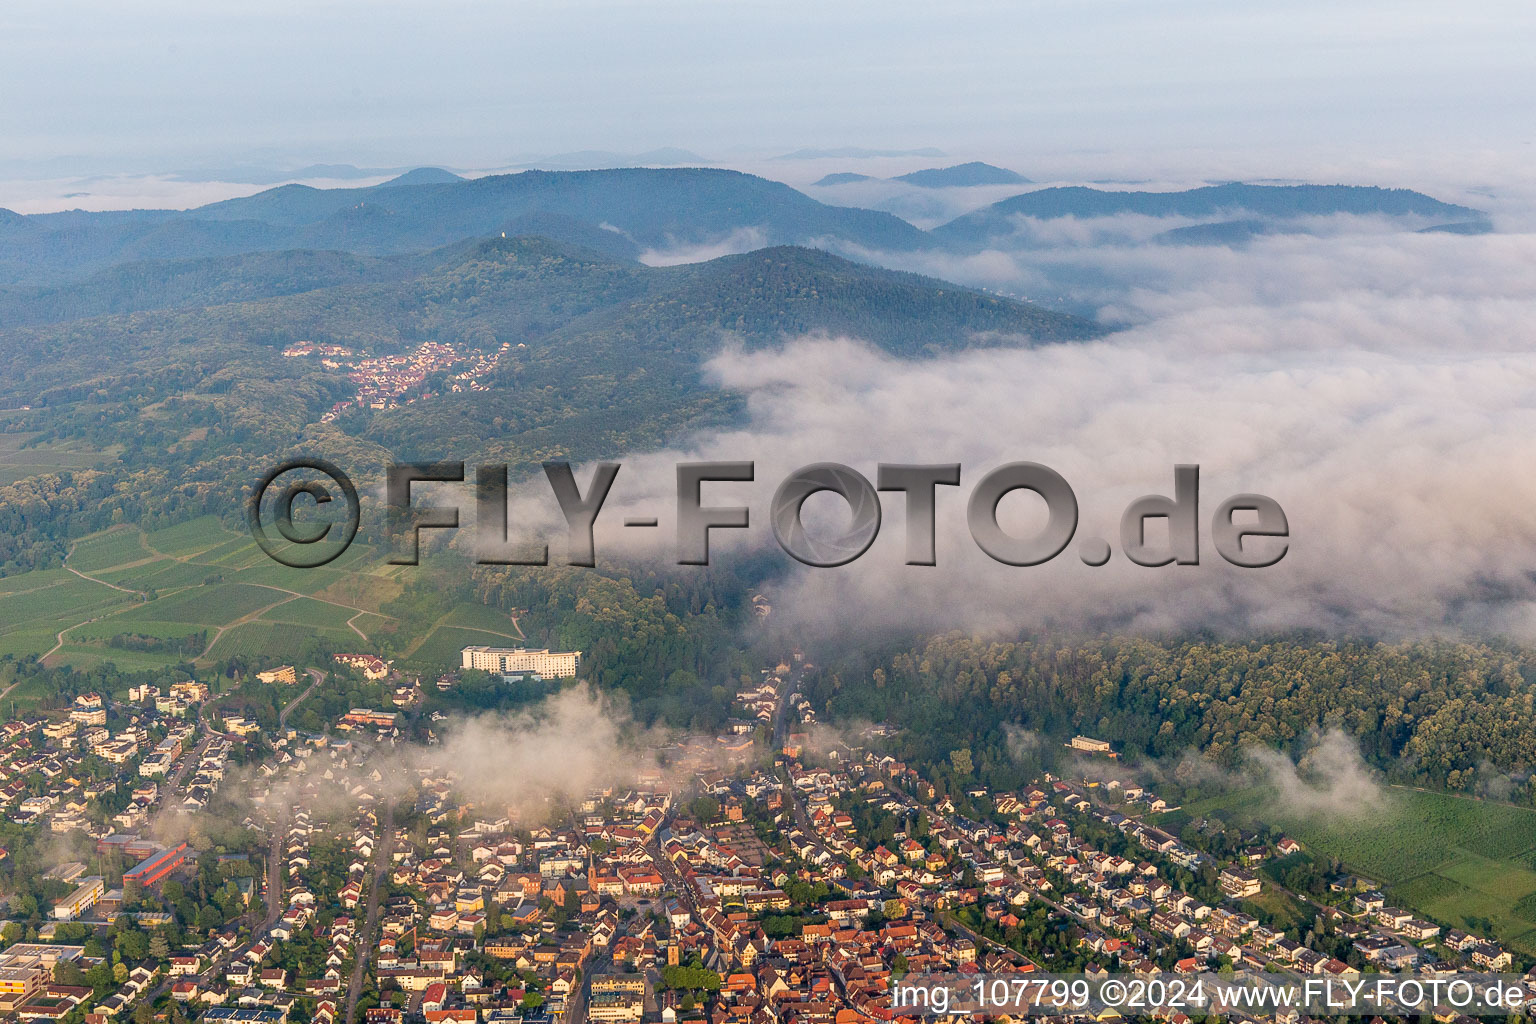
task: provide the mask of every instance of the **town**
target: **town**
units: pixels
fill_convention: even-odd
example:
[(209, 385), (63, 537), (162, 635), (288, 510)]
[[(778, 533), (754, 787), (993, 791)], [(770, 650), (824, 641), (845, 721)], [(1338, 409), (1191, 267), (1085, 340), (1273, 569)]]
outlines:
[[(50, 864), (33, 885), (12, 892), (0, 960), (0, 1012), (21, 1021), (247, 1024), (556, 1024), (706, 1021), (710, 1024), (846, 1024), (910, 1019), (892, 1005), (891, 982), (906, 974), (1267, 972), (1342, 977), (1381, 969), (1440, 975), (1530, 968), (1487, 938), (1437, 924), (1394, 906), (1363, 878), (1330, 879), (1329, 901), (1283, 887), (1280, 866), (1307, 854), (1289, 835), (1254, 835), (1232, 856), (1209, 849), (1198, 822), (1176, 835), (1157, 824), (1168, 802), (1121, 770), (1111, 741), (1076, 735), (1067, 746), (1105, 768), (1093, 778), (1044, 776), (1015, 792), (955, 789), (878, 749), (890, 726), (867, 725), (847, 736), (825, 726), (799, 686), (808, 666), (796, 651), (735, 693), (736, 714), (718, 736), (673, 736), (624, 783), (550, 796), (541, 814), (467, 799), (463, 773), (397, 757), (427, 690), (451, 693), (465, 670), (554, 690), (578, 675), (581, 653), (471, 647), (436, 681), (405, 677), (371, 653), (338, 654), (325, 667), (274, 666), (252, 680), (290, 693), (276, 724), (265, 727), (200, 681), (134, 687), (123, 700), (85, 692), (60, 709), (6, 722), (0, 754), (0, 802), (12, 833), (31, 837), (32, 856), (67, 847), (89, 852)], [(318, 732), (289, 725), (290, 712), (322, 700), (327, 679), (344, 675), (376, 688), (389, 707), (345, 707)], [(1279, 903), (1307, 908), (1307, 921), (1287, 928), (1277, 920)], [(452, 725), (434, 711), (431, 736)]]
[(415, 403), (418, 399), (434, 397), (434, 380), (451, 393), (488, 390), (483, 379), (494, 371), (513, 346), (507, 341), (491, 354), (442, 342), (422, 342), (409, 353), (378, 356), (354, 353), (352, 349), (339, 345), (302, 342), (284, 348), (282, 355), (286, 358), (317, 358), (326, 369), (345, 373), (357, 389), (353, 399), (335, 403), (322, 417), (322, 422), (332, 422), (348, 410), (359, 409), (382, 410)]

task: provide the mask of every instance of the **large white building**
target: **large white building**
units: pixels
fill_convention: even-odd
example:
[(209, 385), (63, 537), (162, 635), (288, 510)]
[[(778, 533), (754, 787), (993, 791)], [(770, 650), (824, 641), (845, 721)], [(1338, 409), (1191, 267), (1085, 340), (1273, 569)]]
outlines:
[(462, 650), (462, 668), (480, 670), (502, 674), (534, 673), (544, 677), (568, 678), (576, 675), (581, 663), (581, 652), (553, 652), (547, 649), (497, 648), (482, 646), (469, 646)]
[(75, 891), (57, 903), (53, 910), (53, 915), (56, 920), (66, 922), (72, 921), (84, 914), (100, 900), (105, 891), (104, 878), (97, 876), (89, 876), (84, 878)]

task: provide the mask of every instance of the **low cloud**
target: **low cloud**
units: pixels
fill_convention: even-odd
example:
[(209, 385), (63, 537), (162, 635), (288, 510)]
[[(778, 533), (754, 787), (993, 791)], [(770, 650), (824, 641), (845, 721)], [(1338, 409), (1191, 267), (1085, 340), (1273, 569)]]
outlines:
[(440, 745), (411, 750), (400, 766), (415, 774), (445, 774), (454, 780), (456, 789), (466, 798), (480, 805), (511, 809), (524, 817), (543, 817), (552, 798), (578, 796), (596, 788), (634, 784), (643, 765), (654, 764), (652, 756), (638, 747), (632, 721), (622, 708), (582, 684), (562, 691), (528, 711), (486, 714), (450, 723)]
[(1004, 723), (1005, 744), (1011, 757), (1016, 760), (1032, 759), (1048, 742), (1040, 733), (1025, 728), (1013, 723)]
[(768, 237), (763, 229), (754, 226), (738, 228), (711, 241), (703, 243), (677, 242), (664, 247), (647, 249), (638, 257), (643, 264), (656, 267), (703, 262), (724, 256), (742, 253), (762, 248), (768, 244)]
[[(567, 800), (604, 787), (634, 787), (642, 772), (656, 769), (661, 735), (637, 726), (618, 697), (597, 693), (584, 683), (558, 691), (536, 705), (513, 712), (489, 712), (444, 723), (438, 742), (430, 744), (364, 744), (364, 753), (346, 758), (345, 766), (322, 755), (313, 756), (301, 772), (287, 772), (268, 779), (256, 772), (233, 773), (221, 790), (236, 801), (236, 818), (248, 812), (244, 802), (260, 793), (268, 810), (302, 805), (319, 820), (337, 825), (349, 820), (359, 806), (383, 800), (411, 800), (425, 781), (444, 781), (468, 804), (490, 815), (510, 814), (525, 822), (547, 821), (563, 813)], [(162, 841), (183, 838), (199, 822), (184, 815), (170, 815), (155, 833)]]
[(1274, 749), (1256, 748), (1248, 752), (1249, 763), (1260, 771), (1263, 782), (1275, 790), (1280, 807), (1292, 816), (1358, 817), (1377, 813), (1386, 805), (1388, 798), (1374, 773), (1363, 760), (1357, 741), (1340, 730), (1329, 730), (1321, 736), (1295, 761)]
[[(1004, 347), (977, 349), (954, 337), (955, 355), (921, 360), (899, 360), (853, 337), (797, 336), (772, 349), (746, 350), (727, 339), (706, 369), (715, 386), (745, 396), (746, 416), (739, 426), (699, 433), (668, 450), (627, 456), (596, 528), (599, 558), (675, 563), (676, 463), (753, 460), (755, 482), (706, 484), (704, 505), (750, 507), (752, 529), (712, 531), (712, 555), (777, 548), (767, 517), (775, 487), (797, 468), (816, 462), (843, 462), (873, 480), (879, 463), (961, 463), (961, 486), (938, 488), (937, 567), (905, 566), (905, 501), (886, 493), (880, 536), (859, 560), (837, 569), (806, 569), (782, 554), (787, 571), (769, 592), (776, 625), (810, 640), (882, 629), (1013, 633), (1037, 629), (1158, 631), (1204, 629), (1237, 635), (1306, 628), (1385, 637), (1492, 632), (1527, 641), (1536, 634), (1536, 511), (1536, 412), (1536, 234), (1422, 235), (1360, 223), (1325, 234), (1263, 237), (1246, 249), (1082, 244), (1072, 257), (1104, 283), (1104, 315), (1124, 329), (1094, 342), (1039, 345), (1026, 338), (1003, 338)], [(965, 525), (965, 500), (986, 472), (1013, 461), (1039, 462), (1062, 474), (1076, 493), (1080, 517), (1073, 543), (1047, 565), (1016, 569), (981, 553)], [(1149, 568), (1131, 564), (1119, 549), (1120, 514), (1137, 496), (1172, 493), (1175, 464), (1200, 464), (1200, 564)], [(1291, 534), (1287, 556), (1273, 567), (1243, 570), (1220, 559), (1210, 540), (1212, 514), (1226, 496), (1255, 492), (1274, 498), (1287, 513)], [(1029, 292), (1037, 267), (1024, 252), (989, 252), (960, 259), (924, 253), (922, 269), (988, 281), (1000, 291)], [(513, 522), (550, 541), (552, 559), (564, 557), (564, 528), (546, 483), (534, 479), (514, 493)], [(1005, 499), (998, 512), (1007, 530), (1027, 535), (1044, 520), (1037, 501), (1022, 493)], [(805, 505), (812, 526), (845, 520), (836, 498), (819, 494)], [(1117, 549), (1103, 568), (1085, 565), (1078, 544), (1098, 537)], [(617, 525), (628, 516), (658, 517), (660, 529), (642, 532)]]
[(1381, 780), (1380, 774), (1364, 761), (1357, 739), (1336, 727), (1307, 737), (1300, 755), (1294, 758), (1282, 751), (1257, 745), (1243, 748), (1234, 767), (1226, 767), (1200, 751), (1189, 749), (1176, 759), (1160, 762), (1142, 762), (1118, 777), (1147, 775), (1157, 784), (1168, 781), (1197, 789), (1227, 791), (1263, 787), (1270, 791), (1275, 805), (1285, 816), (1316, 818), (1364, 817), (1380, 813), (1391, 805), (1391, 797)]

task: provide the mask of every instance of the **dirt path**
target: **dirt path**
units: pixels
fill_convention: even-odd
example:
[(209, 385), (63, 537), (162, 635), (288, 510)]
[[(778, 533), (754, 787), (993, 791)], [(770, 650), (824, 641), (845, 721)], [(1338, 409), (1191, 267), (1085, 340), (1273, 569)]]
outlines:
[[(40, 664), (63, 648), (66, 634), (74, 629), (100, 620), (120, 611), (121, 607), (114, 605), (108, 611), (72, 624), (60, 630), (55, 634), (56, 640), (55, 645), (37, 659)], [(120, 592), (142, 597), (143, 592), (123, 587), (98, 579), (64, 564), (63, 568), (68, 572), (80, 578)], [(65, 556), (65, 563), (75, 549), (77, 543), (70, 546)], [(13, 684), (0, 694), (1, 700), (17, 684)], [(140, 532), (141, 544), (144, 540), (144, 535)], [(62, 584), (52, 584), (48, 586), (56, 586)]]
[(385, 618), (395, 617), (369, 611), (355, 606), (294, 591), (270, 584), (254, 583), (244, 583), (242, 585), (271, 590), (288, 596), (252, 612), (232, 622), (216, 627), (216, 631), (198, 662), (205, 666), (212, 663), (208, 656), (225, 632), (237, 626), (258, 620), (266, 612), (297, 599), (307, 599), (345, 609), (356, 613), (345, 623), (365, 641), (369, 641), (369, 637), (354, 625), (354, 620), (364, 614), (377, 614)]
[(109, 583), (103, 580), (98, 579), (66, 565), (64, 568), (69, 572), (82, 579), (99, 584), (124, 593), (132, 594), (138, 596), (145, 596), (145, 592), (132, 589)]

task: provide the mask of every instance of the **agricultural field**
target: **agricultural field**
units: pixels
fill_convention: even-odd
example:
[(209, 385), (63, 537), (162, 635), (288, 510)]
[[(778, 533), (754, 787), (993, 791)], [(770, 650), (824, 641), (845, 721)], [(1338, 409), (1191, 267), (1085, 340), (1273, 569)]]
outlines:
[(508, 639), (501, 644), (505, 646), (510, 638), (519, 638), (521, 634), (509, 614), (501, 610), (482, 605), (466, 605), (457, 606), (443, 621), (442, 625), (481, 630), (499, 634)]
[[(84, 538), (73, 545), (63, 567), (0, 578), (0, 656), (46, 656), (49, 663), (85, 668), (112, 663), (127, 671), (170, 668), (191, 658), (201, 667), (234, 656), (294, 661), (310, 640), (320, 637), (344, 647), (382, 653), (405, 652), (400, 661), (426, 673), (457, 666), (461, 646), (475, 643), (513, 645), (522, 641), (516, 625), (507, 613), (475, 604), (391, 615), (392, 605), (405, 592), (399, 568), (383, 563), (382, 552), (359, 543), (330, 565), (310, 570), (292, 569), (270, 561), (245, 535), (230, 531), (211, 515), (153, 532), (123, 526)], [(142, 638), (128, 646), (110, 644), (119, 636)], [(208, 644), (199, 656), (199, 632)]]
[[(45, 572), (14, 577), (6, 581), (13, 585), (0, 595), (0, 655), (9, 654), (20, 656), (45, 654), (56, 646), (58, 630), (77, 623), (86, 622), (130, 605), (134, 596), (72, 575), (62, 570), (50, 570)], [(35, 575), (37, 586), (30, 588), (14, 585)]]
[(339, 630), (347, 630), (347, 622), (360, 613), (354, 609), (309, 598), (302, 597), (290, 599), (284, 603), (263, 613), (260, 619), (271, 622), (302, 625)]
[(402, 664), (415, 667), (423, 671), (442, 671), (460, 665), (462, 648), (472, 645), (517, 646), (515, 636), (445, 625), (436, 627), (423, 641), (402, 660)]
[(288, 598), (282, 592), (250, 584), (219, 583), (211, 586), (194, 587), (170, 597), (163, 597), (155, 601), (142, 603), (133, 611), (120, 617), (126, 621), (140, 619), (164, 622), (178, 622), (215, 627), (231, 624)]
[(7, 655), (23, 657), (45, 653), (56, 646), (56, 633), (45, 628), (30, 628), (22, 627), (0, 633), (0, 657)]
[(19, 575), (0, 578), (0, 595), (39, 590), (43, 588), (75, 577), (65, 569), (50, 569), (48, 570), (39, 570)]
[(349, 630), (324, 629), (300, 625), (256, 620), (237, 625), (226, 630), (213, 645), (205, 657), (212, 660), (242, 657), (249, 659), (264, 657), (277, 658), (294, 658), (313, 638), (323, 637), (345, 644), (348, 637), (359, 639)]
[(1389, 786), (1379, 806), (1345, 816), (1310, 816), (1285, 808), (1266, 787), (1235, 791), (1195, 803), (1164, 817), (1164, 823), (1177, 828), (1186, 820), (1215, 816), (1232, 825), (1261, 821), (1284, 829), (1314, 852), (1338, 857), (1350, 870), (1381, 884), (1390, 900), (1450, 927), (1488, 929), (1502, 943), (1527, 955), (1536, 954), (1536, 810), (1494, 802)]
[(29, 477), (97, 467), (112, 457), (114, 453), (95, 450), (79, 445), (65, 445), (49, 444), (29, 446), (29, 442), (38, 435), (34, 433), (0, 433), (0, 487)]
[(206, 516), (151, 533), (146, 538), (146, 545), (155, 552), (173, 558), (186, 558), (201, 554), (230, 541), (232, 536), (215, 516)]
[(98, 572), (127, 564), (149, 560), (155, 558), (155, 553), (144, 546), (142, 533), (135, 528), (123, 527), (89, 537), (75, 544), (68, 555), (67, 564), (78, 571), (86, 573)]

